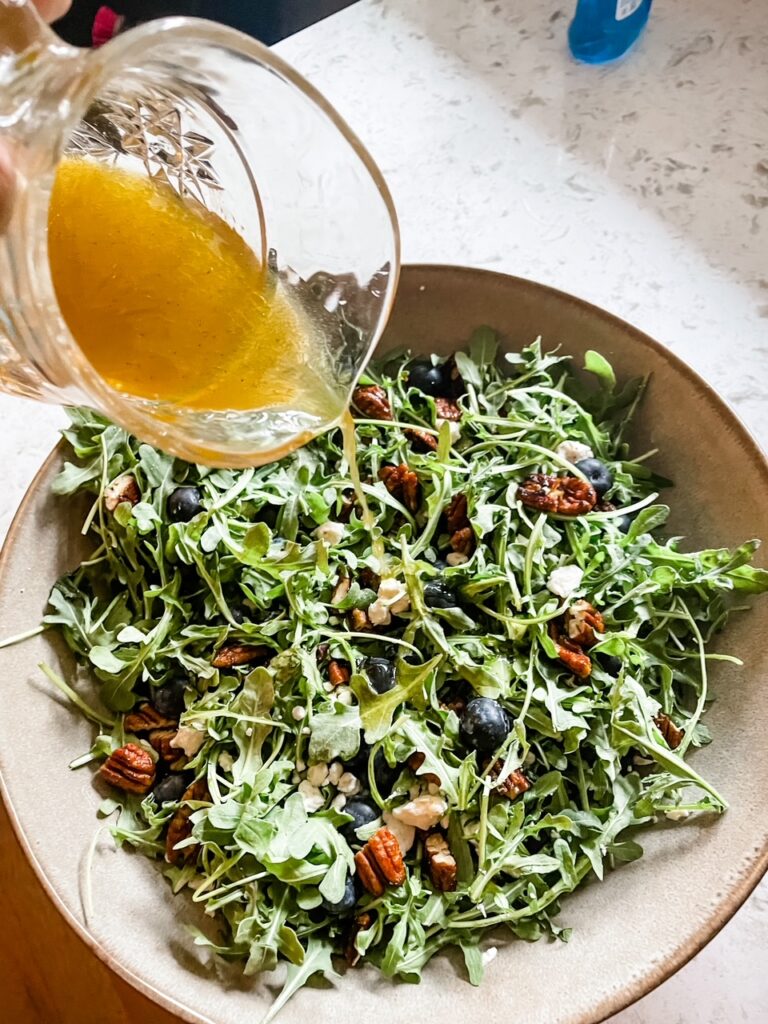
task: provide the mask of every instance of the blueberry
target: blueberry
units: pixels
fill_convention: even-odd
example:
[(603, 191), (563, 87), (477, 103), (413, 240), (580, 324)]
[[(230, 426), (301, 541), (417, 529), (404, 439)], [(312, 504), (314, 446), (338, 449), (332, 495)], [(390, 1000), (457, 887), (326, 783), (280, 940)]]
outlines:
[(507, 714), (497, 701), (483, 697), (476, 697), (469, 702), (461, 720), (461, 735), (466, 744), (483, 753), (489, 753), (495, 750), (503, 743), (510, 731), (511, 725)]
[(616, 656), (605, 654), (598, 654), (597, 657), (600, 665), (610, 676), (618, 677), (622, 667), (622, 660)]
[(408, 380), (409, 385), (418, 389), (428, 395), (435, 397), (446, 394), (446, 384), (443, 366), (433, 366), (430, 362), (421, 361), (413, 364), (410, 370)]
[(151, 793), (159, 805), (168, 802), (178, 802), (182, 797), (191, 782), (191, 777), (183, 773), (170, 773), (158, 782)]
[(340, 916), (351, 913), (356, 903), (357, 897), (354, 880), (351, 875), (346, 877), (345, 890), (341, 900), (335, 903), (331, 903), (324, 899), (322, 905), (329, 913)]
[(594, 488), (598, 498), (602, 498), (613, 485), (613, 475), (607, 466), (598, 459), (588, 458), (575, 463), (576, 467), (581, 471)]
[(424, 599), (427, 606), (431, 608), (435, 608), (444, 609), (458, 606), (459, 600), (455, 591), (447, 584), (441, 580), (437, 579), (428, 581), (424, 587)]
[(637, 515), (637, 511), (633, 513), (628, 513), (614, 520), (620, 532), (627, 534), (629, 531)]
[(185, 709), (184, 695), (187, 683), (184, 678), (176, 678), (169, 681), (154, 691), (151, 701), (156, 710), (161, 714), (174, 718), (179, 716)]
[(368, 678), (371, 687), (379, 694), (383, 694), (392, 689), (396, 683), (395, 665), (388, 659), (381, 657), (372, 657), (367, 659), (363, 666)]
[[(401, 770), (399, 767), (392, 768), (387, 761), (383, 751), (379, 749), (374, 758), (374, 778), (378, 791), (384, 797), (389, 795)], [(369, 781), (369, 765), (371, 746), (363, 741), (356, 755), (344, 762), (347, 770), (357, 776), (363, 786), (367, 788)]]
[(347, 802), (343, 810), (345, 814), (351, 815), (353, 820), (340, 826), (339, 831), (350, 846), (360, 846), (363, 842), (355, 835), (355, 830), (376, 820), (379, 816), (379, 811), (361, 800), (357, 799)]
[(179, 486), (172, 491), (168, 497), (166, 507), (168, 518), (173, 522), (188, 522), (203, 510), (201, 490), (194, 486)]

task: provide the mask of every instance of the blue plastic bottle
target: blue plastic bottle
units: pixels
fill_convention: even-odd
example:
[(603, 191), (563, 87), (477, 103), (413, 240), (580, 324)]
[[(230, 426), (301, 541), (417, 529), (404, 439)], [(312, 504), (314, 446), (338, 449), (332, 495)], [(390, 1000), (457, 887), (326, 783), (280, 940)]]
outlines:
[(652, 0), (578, 0), (576, 12), (568, 33), (569, 44), (572, 54), (577, 60), (594, 64), (599, 64), (618, 59), (633, 45), (643, 31), (649, 16)]

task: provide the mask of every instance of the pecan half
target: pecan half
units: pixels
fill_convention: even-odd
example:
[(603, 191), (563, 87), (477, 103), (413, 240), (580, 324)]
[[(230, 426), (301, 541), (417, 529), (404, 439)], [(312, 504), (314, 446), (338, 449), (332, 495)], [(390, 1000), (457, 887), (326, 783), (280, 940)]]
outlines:
[(124, 717), (124, 727), (126, 732), (137, 734), (145, 733), (151, 730), (177, 726), (177, 719), (167, 716), (156, 710), (154, 706), (148, 703), (144, 703)]
[(348, 964), (353, 968), (359, 962), (361, 955), (356, 946), (356, 941), (358, 934), (371, 928), (374, 920), (372, 914), (368, 912), (363, 912), (356, 916), (346, 936), (344, 946), (344, 955)]
[[(495, 791), (500, 795), (512, 800), (516, 799), (530, 788), (530, 783), (520, 770), (516, 770), (509, 773), (507, 777), (495, 787)], [(494, 781), (498, 779), (501, 774), (503, 764), (496, 760), (490, 767), (489, 771), (489, 775)]]
[(177, 736), (177, 728), (170, 728), (156, 729), (150, 732), (148, 738), (150, 744), (164, 762), (172, 764), (180, 760), (182, 753), (178, 748), (171, 746), (171, 741)]
[(582, 647), (592, 647), (597, 641), (596, 633), (605, 633), (605, 625), (602, 615), (588, 602), (584, 600), (578, 600), (566, 610), (564, 618), (565, 633), (568, 638), (576, 644)]
[(547, 513), (553, 513), (565, 516), (578, 516), (590, 512), (596, 504), (597, 496), (592, 484), (573, 476), (560, 477), (536, 473), (530, 476), (518, 488), (517, 497), (524, 505)]
[(353, 402), (365, 418), (383, 420), (392, 420), (392, 409), (386, 391), (378, 385), (357, 387), (353, 393)]
[(328, 675), (330, 684), (335, 687), (341, 686), (349, 683), (351, 674), (349, 665), (345, 662), (336, 660), (331, 660), (328, 667)]
[(457, 422), (461, 420), (462, 415), (462, 411), (456, 402), (449, 398), (435, 397), (436, 414), (439, 419)]
[(384, 827), (377, 831), (360, 851), (355, 856), (355, 863), (361, 883), (373, 896), (381, 896), (388, 885), (398, 886), (405, 881), (406, 873), (400, 846), (394, 834), (388, 828)]
[(427, 836), (424, 847), (425, 857), (430, 878), (435, 889), (442, 892), (450, 892), (456, 890), (457, 878), (457, 863), (444, 836), (436, 832)]
[(264, 657), (270, 653), (270, 649), (263, 645), (255, 645), (239, 643), (232, 643), (223, 645), (216, 653), (212, 662), (214, 668), (227, 668), (247, 664)]
[(653, 720), (657, 728), (658, 728), (670, 749), (674, 750), (679, 747), (685, 734), (685, 730), (681, 729), (675, 725), (666, 713), (660, 712)]
[(450, 544), (453, 551), (469, 557), (474, 552), (476, 545), (476, 538), (473, 530), (470, 525), (457, 530), (451, 534), (450, 540)]
[(195, 809), (186, 805), (188, 801), (205, 801), (209, 799), (209, 794), (206, 782), (201, 779), (192, 783), (184, 793), (181, 799), (181, 805), (174, 815), (170, 822), (166, 836), (166, 860), (173, 865), (178, 866), (190, 861), (197, 854), (198, 844), (188, 846), (179, 850), (175, 849), (176, 845), (191, 835), (193, 826), (190, 819)]
[(447, 532), (451, 534), (470, 526), (470, 521), (468, 515), (468, 501), (466, 496), (462, 493), (458, 493), (452, 499), (444, 511)]
[(155, 781), (156, 767), (151, 755), (144, 749), (134, 744), (129, 743), (111, 753), (99, 770), (102, 777), (111, 785), (124, 791), (141, 795), (149, 792)]
[(408, 428), (404, 430), (405, 436), (411, 441), (411, 445), (414, 451), (422, 454), (426, 454), (437, 450), (438, 444), (437, 438), (432, 434), (416, 428)]
[(406, 464), (402, 463), (396, 466), (383, 466), (379, 471), (379, 478), (384, 484), (388, 492), (412, 512), (416, 512), (421, 502), (421, 486), (417, 475)]
[(591, 659), (579, 645), (560, 632), (556, 623), (550, 623), (550, 634), (556, 646), (559, 660), (575, 675), (581, 679), (587, 678), (591, 673)]
[(119, 476), (104, 489), (104, 502), (106, 509), (110, 512), (114, 512), (120, 503), (127, 503), (134, 507), (141, 499), (141, 494), (135, 477), (130, 473)]

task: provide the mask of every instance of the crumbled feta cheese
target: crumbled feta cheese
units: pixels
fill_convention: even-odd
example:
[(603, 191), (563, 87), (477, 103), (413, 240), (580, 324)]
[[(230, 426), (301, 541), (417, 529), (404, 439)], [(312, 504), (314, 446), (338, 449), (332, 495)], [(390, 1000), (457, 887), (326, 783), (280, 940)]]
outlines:
[(573, 464), (585, 459), (594, 457), (593, 450), (587, 445), (581, 442), (573, 440), (566, 440), (559, 445), (556, 450), (556, 454), (561, 458)]
[(584, 573), (578, 566), (572, 564), (559, 567), (553, 571), (550, 575), (546, 585), (549, 590), (556, 595), (565, 598), (569, 597), (581, 584)]
[(301, 734), (307, 736), (311, 735), (311, 730), (308, 726), (304, 726), (301, 731)]
[(229, 772), (233, 769), (234, 761), (232, 755), (225, 751), (222, 751), (218, 757), (218, 763), (222, 770)]
[(469, 559), (467, 555), (461, 552), (450, 552), (446, 557), (446, 563), (450, 566), (457, 566), (466, 563)]
[(344, 772), (344, 768), (340, 761), (335, 761), (328, 767), (328, 780), (332, 785), (336, 786)]
[(187, 757), (194, 757), (204, 743), (206, 737), (206, 733), (199, 729), (193, 727), (182, 725), (170, 741), (170, 746), (176, 749), (182, 750)]
[(495, 960), (498, 953), (497, 947), (490, 947), (481, 954), (481, 960), (484, 967), (486, 967)]
[(404, 583), (393, 578), (386, 578), (380, 582), (376, 600), (368, 607), (368, 616), (373, 625), (389, 625), (391, 621), (391, 615), (407, 611), (410, 607), (410, 600), (407, 589)]
[(334, 696), (334, 700), (337, 702), (350, 707), (354, 702), (354, 695), (348, 686), (337, 687)]
[(402, 854), (405, 855), (411, 848), (415, 842), (416, 830), (413, 826), (406, 824), (394, 817), (391, 812), (385, 812), (383, 816), (384, 823), (394, 835), (398, 842)]
[(334, 688), (333, 684), (329, 681), (323, 681), (323, 689), (328, 693), (332, 692)]
[(338, 791), (348, 796), (353, 796), (360, 792), (361, 788), (361, 784), (356, 776), (349, 772), (344, 772), (341, 776), (337, 784)]
[(306, 769), (306, 765), (304, 761), (298, 758), (295, 765), (297, 771), (302, 772)]
[(303, 780), (298, 786), (298, 791), (302, 798), (305, 810), (309, 813), (319, 810), (324, 806), (325, 800), (321, 791), (307, 780)]
[(307, 775), (307, 780), (311, 785), (319, 787), (325, 785), (328, 781), (329, 774), (328, 770), (328, 766), (326, 762), (320, 762), (308, 768)]
[(680, 809), (673, 809), (665, 811), (665, 817), (670, 820), (675, 821), (682, 820), (688, 817), (690, 813), (686, 810)]
[(344, 524), (339, 522), (329, 521), (315, 528), (314, 534), (315, 538), (331, 546), (338, 544), (343, 538), (347, 529)]
[(253, 736), (253, 728), (250, 726), (248, 726), (245, 731), (245, 735), (249, 738)]
[(291, 713), (294, 720), (296, 721), (300, 721), (304, 719), (306, 715), (306, 711), (305, 707), (301, 706), (297, 706), (293, 708)]
[(445, 814), (448, 808), (447, 802), (438, 795), (424, 794), (395, 809), (393, 813), (394, 817), (405, 824), (423, 830), (429, 829), (438, 823)]
[(337, 796), (332, 800), (331, 805), (332, 808), (338, 811), (343, 811), (347, 801), (346, 795), (342, 794), (337, 794)]

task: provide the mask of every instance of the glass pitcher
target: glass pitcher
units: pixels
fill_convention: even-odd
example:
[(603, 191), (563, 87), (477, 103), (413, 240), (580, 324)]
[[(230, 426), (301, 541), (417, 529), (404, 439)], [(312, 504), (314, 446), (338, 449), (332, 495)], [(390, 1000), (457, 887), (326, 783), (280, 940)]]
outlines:
[(399, 274), (399, 235), (393, 203), (380, 173), (355, 135), (317, 91), (267, 48), (233, 29), (196, 19), (169, 18), (151, 22), (120, 35), (96, 51), (66, 46), (42, 21), (27, 0), (0, 0), (0, 138), (13, 150), (18, 182), (11, 219), (0, 241), (0, 389), (56, 403), (92, 406), (144, 439), (189, 460), (229, 466), (256, 465), (280, 457), (334, 424), (292, 408), (224, 409), (185, 408), (118, 390), (97, 373), (76, 343), (57, 302), (48, 258), (47, 217), (57, 166), (67, 156), (103, 163), (152, 178), (219, 217), (241, 236), (311, 322), (320, 358), (330, 365), (338, 418), (348, 404), (352, 389), (388, 318)]

